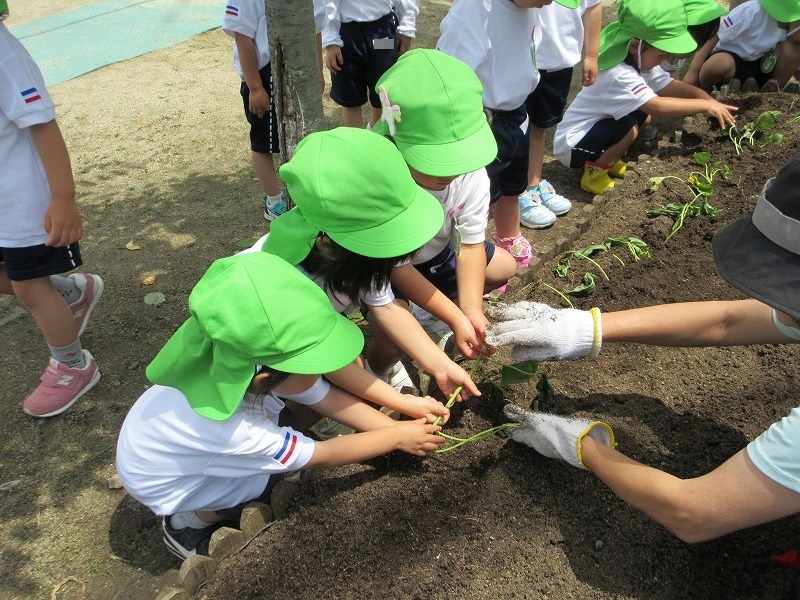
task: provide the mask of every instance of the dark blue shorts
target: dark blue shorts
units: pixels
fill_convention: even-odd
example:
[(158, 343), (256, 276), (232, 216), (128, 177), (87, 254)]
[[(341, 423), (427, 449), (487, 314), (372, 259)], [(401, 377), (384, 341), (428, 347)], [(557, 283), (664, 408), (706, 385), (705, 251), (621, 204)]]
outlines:
[[(414, 266), (420, 273), (440, 291), (453, 301), (458, 295), (456, 273), (456, 258), (453, 245), (450, 243), (436, 256), (425, 262)], [(493, 258), (495, 251), (495, 246), (490, 242), (484, 241), (487, 264)], [(393, 291), (397, 299), (407, 300), (405, 296), (393, 287)]]
[[(341, 49), (343, 62), (340, 73), (331, 73), (331, 99), (342, 107), (360, 107), (369, 100), (371, 106), (377, 108), (381, 106), (379, 96), (374, 88), (380, 78), (397, 60), (399, 55), (395, 45), (397, 25), (395, 13), (390, 13), (375, 21), (341, 23), (340, 34), (343, 44)], [(372, 41), (387, 38), (393, 40), (392, 49), (375, 49)]]
[(598, 121), (572, 150), (570, 168), (582, 168), (587, 161), (594, 161), (609, 148), (624, 138), (634, 126), (642, 127), (648, 115), (644, 111), (636, 110), (620, 119), (616, 120), (610, 117)]
[(528, 97), (525, 104), (532, 124), (541, 129), (546, 129), (559, 123), (562, 119), (564, 110), (566, 106), (574, 69), (570, 67), (565, 69), (551, 71), (539, 70), (540, 79), (536, 88)]
[(514, 111), (492, 111), (491, 128), (498, 146), (498, 154), (496, 159), (485, 168), (490, 179), (490, 203), (494, 203), (502, 196), (516, 196), (527, 190), (528, 180), (528, 167), (530, 136), (526, 106), (524, 104)]
[(241, 84), (240, 91), (243, 100), (244, 109), (247, 120), (250, 125), (250, 134), (251, 150), (255, 152), (273, 154), (280, 153), (278, 130), (278, 123), (275, 109), (271, 69), (269, 62), (265, 67), (259, 70), (261, 81), (270, 98), (270, 105), (269, 110), (264, 116), (260, 118), (249, 110), (249, 99), (250, 91), (244, 80)]
[(83, 265), (78, 241), (68, 246), (54, 247), (42, 245), (18, 248), (0, 248), (0, 262), (4, 263), (8, 278), (13, 281), (23, 281), (65, 273)]
[(735, 72), (733, 77), (743, 82), (747, 79), (751, 77), (755, 79), (759, 87), (763, 86), (767, 81), (773, 77), (772, 72), (764, 73), (761, 69), (761, 58), (755, 60), (749, 61), (744, 60), (736, 54), (728, 51), (721, 50), (712, 53), (711, 56), (715, 54), (722, 53), (729, 55), (733, 59), (735, 66)]

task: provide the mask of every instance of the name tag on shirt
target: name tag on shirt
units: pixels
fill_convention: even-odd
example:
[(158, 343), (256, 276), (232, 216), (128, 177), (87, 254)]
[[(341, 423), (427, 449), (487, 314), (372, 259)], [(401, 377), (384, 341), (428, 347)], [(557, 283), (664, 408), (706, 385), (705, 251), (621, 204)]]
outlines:
[(373, 39), (373, 45), (374, 49), (379, 50), (391, 50), (395, 48), (395, 40), (392, 38), (382, 38), (380, 39)]

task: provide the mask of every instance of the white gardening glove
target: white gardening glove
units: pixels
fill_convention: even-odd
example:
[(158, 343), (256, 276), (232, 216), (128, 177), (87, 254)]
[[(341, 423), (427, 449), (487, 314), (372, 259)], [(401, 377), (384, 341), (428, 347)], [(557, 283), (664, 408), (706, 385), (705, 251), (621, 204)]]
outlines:
[(514, 344), (512, 355), (515, 361), (534, 360), (538, 361), (571, 359), (583, 356), (596, 357), (601, 348), (602, 336), (601, 314), (599, 308), (593, 308), (589, 311), (573, 309), (555, 309), (546, 304), (524, 301), (511, 304), (489, 307), (487, 313), (497, 322), (489, 325), (486, 330), (486, 340), (490, 345), (499, 346)]
[(520, 423), (520, 426), (508, 429), (511, 438), (534, 449), (546, 457), (559, 458), (578, 468), (588, 469), (583, 463), (581, 453), (581, 439), (587, 435), (612, 448), (616, 446), (613, 432), (610, 426), (604, 422), (535, 412), (522, 408), (510, 402), (504, 408), (505, 415), (512, 420)]

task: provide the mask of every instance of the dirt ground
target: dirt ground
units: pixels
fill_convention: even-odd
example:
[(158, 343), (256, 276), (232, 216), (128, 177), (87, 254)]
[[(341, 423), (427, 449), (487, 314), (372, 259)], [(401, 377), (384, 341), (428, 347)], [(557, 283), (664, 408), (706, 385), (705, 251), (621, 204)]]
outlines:
[[(13, 300), (0, 299), (3, 383), (0, 393), (0, 598), (15, 598), (75, 598), (144, 600), (175, 583), (179, 564), (161, 544), (157, 519), (120, 490), (110, 489), (116, 434), (129, 407), (147, 386), (143, 368), (187, 315), (185, 298), (212, 260), (236, 252), (238, 241), (264, 232), (228, 39), (217, 29), (173, 47), (90, 73), (51, 89), (72, 157), (85, 223), (83, 271), (101, 273), (108, 287), (82, 340), (97, 358), (104, 377), (92, 392), (57, 419), (33, 420), (19, 408), (45, 364), (45, 350), (34, 322)], [(693, 546), (686, 545), (616, 498), (595, 478), (505, 439), (495, 437), (422, 460), (395, 453), (357, 466), (321, 471), (298, 494), (284, 517), (237, 556), (226, 559), (198, 597), (215, 598), (699, 598), (783, 598), (796, 573), (770, 563), (769, 555), (797, 547), (797, 517)], [(778, 123), (788, 142), (746, 149), (741, 157), (701, 118), (688, 125), (681, 144), (649, 142), (636, 145), (628, 158), (639, 161), (599, 210), (584, 235), (569, 247), (577, 248), (617, 236), (636, 236), (648, 243), (653, 257), (635, 263), (621, 250), (597, 258), (609, 277), (588, 300), (572, 299), (577, 307), (597, 306), (606, 311), (663, 302), (741, 297), (715, 274), (709, 240), (716, 229), (751, 210), (764, 181), (799, 150), (794, 97), (781, 93), (738, 98), (744, 123), (768, 108), (783, 111)], [(717, 465), (794, 407), (798, 347), (763, 346), (716, 349), (671, 349), (608, 345), (598, 359), (544, 364), (556, 393), (541, 409), (603, 418), (613, 425), (623, 452), (680, 476), (698, 476)], [(711, 203), (722, 211), (716, 216), (691, 218), (667, 245), (670, 220), (646, 218), (645, 211), (677, 200), (678, 184), (648, 193), (648, 177), (690, 174), (692, 152), (704, 150), (732, 168), (728, 181), (718, 183)], [(578, 174), (548, 160), (544, 173), (576, 206), (550, 230), (530, 233), (535, 247), (553, 248), (574, 228), (593, 199), (578, 188)], [(502, 395), (483, 382), (484, 397), (459, 406), (446, 430), (455, 435), (471, 434), (502, 422)], [(558, 258), (545, 260), (528, 287), (512, 290), (508, 299), (532, 298), (558, 305), (562, 301), (542, 283), (564, 290), (576, 284), (551, 275)], [(447, 2), (426, 2), (418, 45), (432, 47)], [(528, 407), (537, 393), (533, 383), (510, 386), (508, 399)], [(147, 305), (143, 298), (152, 291), (164, 294), (163, 304)], [(141, 284), (151, 274), (157, 278), (152, 287)], [(578, 279), (590, 268), (574, 265)], [(327, 105), (332, 125), (339, 116)], [(660, 124), (662, 135), (675, 126)]]

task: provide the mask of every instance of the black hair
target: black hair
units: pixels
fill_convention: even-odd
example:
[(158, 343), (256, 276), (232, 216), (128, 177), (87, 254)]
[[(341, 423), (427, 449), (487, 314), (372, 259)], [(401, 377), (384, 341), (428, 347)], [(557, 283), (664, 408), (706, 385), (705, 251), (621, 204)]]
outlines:
[(359, 299), (373, 288), (380, 289), (388, 284), (393, 267), (398, 263), (410, 260), (418, 250), (399, 256), (387, 258), (377, 258), (364, 256), (351, 251), (339, 245), (321, 232), (308, 256), (299, 264), (311, 277), (318, 277), (322, 279), (324, 291), (332, 295), (344, 295), (351, 303), (360, 304)]
[(691, 25), (688, 27), (688, 31), (696, 43), (699, 49), (701, 47), (714, 35), (718, 32), (720, 21), (719, 17), (708, 22), (695, 25)]
[(288, 379), (291, 374), (265, 366), (257, 366), (254, 375), (265, 373), (270, 376), (266, 378), (261, 378), (259, 381), (251, 380), (246, 392), (253, 394), (259, 398), (263, 397), (270, 393), (273, 389)]
[[(637, 72), (641, 72), (641, 65), (637, 65), (632, 54), (629, 49), (626, 55), (625, 60), (623, 62), (634, 68)], [(640, 56), (649, 49), (649, 48), (653, 46), (644, 40), (640, 39), (639, 38), (640, 50), (637, 54)]]

